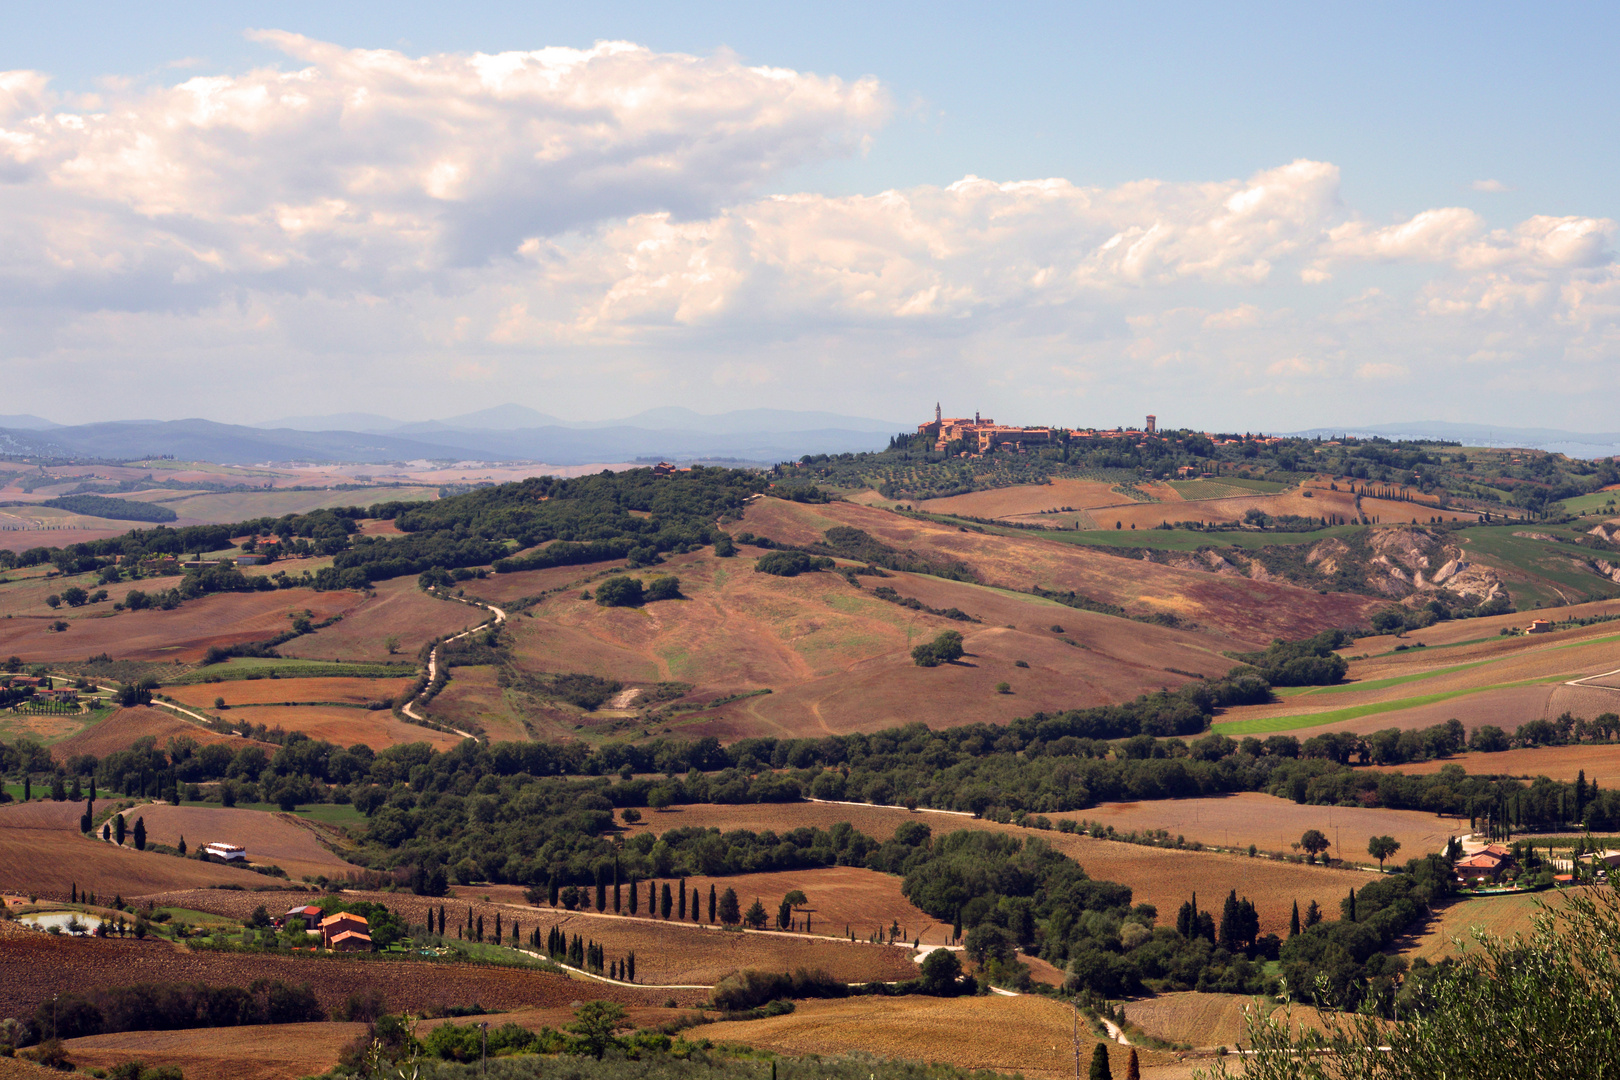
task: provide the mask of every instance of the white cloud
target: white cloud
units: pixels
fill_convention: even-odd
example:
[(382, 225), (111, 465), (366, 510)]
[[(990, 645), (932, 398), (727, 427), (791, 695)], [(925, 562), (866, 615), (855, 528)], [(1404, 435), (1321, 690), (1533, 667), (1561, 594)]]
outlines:
[(1481, 179), (1473, 182), (1471, 186), (1474, 191), (1486, 193), (1505, 193), (1515, 191), (1516, 189), (1496, 179)]
[(1612, 370), (1620, 343), (1620, 291), (1608, 219), (1539, 216), (1499, 229), (1464, 207), (1427, 208), (1396, 224), (1369, 222), (1341, 200), (1337, 166), (1302, 159), (1242, 179), (1087, 186), (1065, 179), (960, 181), (863, 195), (763, 194), (772, 178), (801, 163), (857, 152), (890, 111), (881, 85), (650, 51), (624, 43), (472, 57), (350, 50), (286, 34), (264, 34), (294, 65), (137, 90), (110, 83), (98, 99), (62, 99), (33, 71), (0, 74), (0, 346), (14, 393), (48, 392), (70, 371), (98, 381), (109, 412), (175, 410), (153, 386), (184, 370), (191, 401), (232, 400), (238, 384), (205, 372), (274, 362), (292, 395), (317, 382), (335, 393), (431, 383), (589, 402), (607, 382), (650, 395), (643, 403), (742, 404), (816, 374), (814, 404), (839, 406), (837, 386), (908, 399), (950, 385), (1028, 397), (1030, 409), (1185, 395), (1186, 409), (1239, 407), (1269, 385), (1321, 388), (1294, 398), (1345, 419), (1367, 383), (1468, 371), (1447, 400), (1499, 393), (1513, 365), (1561, 364), (1562, 384)]

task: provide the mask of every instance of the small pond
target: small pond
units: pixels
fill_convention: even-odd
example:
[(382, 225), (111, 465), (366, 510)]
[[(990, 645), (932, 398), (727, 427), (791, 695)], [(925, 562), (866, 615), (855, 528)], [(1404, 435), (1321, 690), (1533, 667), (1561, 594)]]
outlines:
[(32, 913), (18, 917), (18, 921), (46, 931), (55, 926), (61, 933), (67, 934), (90, 935), (101, 925), (103, 920), (96, 916), (78, 912), (64, 911)]

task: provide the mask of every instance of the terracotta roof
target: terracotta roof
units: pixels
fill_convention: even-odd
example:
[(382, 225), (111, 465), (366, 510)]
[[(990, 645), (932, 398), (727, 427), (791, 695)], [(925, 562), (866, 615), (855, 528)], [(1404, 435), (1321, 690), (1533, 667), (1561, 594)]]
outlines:
[(368, 921), (365, 917), (349, 912), (341, 912), (326, 917), (322, 920), (320, 926), (324, 927), (342, 920), (353, 920), (365, 925), (369, 925)]

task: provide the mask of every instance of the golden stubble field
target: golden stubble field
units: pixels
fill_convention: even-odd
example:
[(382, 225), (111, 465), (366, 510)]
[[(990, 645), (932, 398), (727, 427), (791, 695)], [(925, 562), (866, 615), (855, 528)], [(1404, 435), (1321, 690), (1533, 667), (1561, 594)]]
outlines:
[[(1073, 1010), (1065, 1003), (1036, 995), (994, 996), (950, 998), (862, 998), (801, 1002), (792, 1014), (759, 1020), (722, 1022), (702, 1028), (703, 1035), (716, 1041), (733, 1041), (791, 1056), (830, 1055), (854, 1052), (1057, 1080), (1074, 1075), (1076, 1050)], [(1138, 1051), (1144, 1078), (1163, 1080), (1192, 1074), (1187, 1055), (1142, 1049)], [(1112, 1075), (1124, 1077), (1130, 1049), (1107, 1043)], [(1081, 1067), (1086, 1068), (1099, 1041), (1081, 1025), (1078, 1038)]]
[(901, 822), (914, 819), (928, 825), (937, 836), (960, 829), (982, 829), (1041, 839), (1078, 862), (1091, 878), (1121, 883), (1132, 888), (1134, 902), (1151, 902), (1158, 910), (1160, 923), (1173, 919), (1177, 908), (1196, 891), (1201, 911), (1216, 908), (1231, 889), (1255, 902), (1263, 933), (1286, 935), (1293, 903), (1297, 902), (1303, 911), (1314, 898), (1329, 919), (1338, 918), (1339, 902), (1349, 890), (1371, 880), (1370, 871), (1305, 865), (1259, 857), (1149, 847), (1030, 829), (944, 813), (841, 804), (807, 802), (769, 805), (690, 805), (651, 815), (636, 827), (660, 833), (671, 828), (697, 826), (779, 832), (800, 827), (827, 828), (843, 820), (873, 838), (886, 841)]
[(1160, 829), (1209, 845), (1241, 848), (1253, 843), (1263, 851), (1288, 852), (1307, 829), (1319, 829), (1335, 845), (1328, 850), (1332, 857), (1367, 864), (1377, 863), (1366, 853), (1369, 839), (1388, 834), (1402, 844), (1396, 863), (1442, 851), (1450, 838), (1470, 832), (1468, 819), (1437, 816), (1428, 812), (1355, 807), (1305, 805), (1259, 793), (1247, 792), (1211, 798), (1162, 800), (1136, 803), (1104, 803), (1074, 815), (1111, 826), (1120, 832)]
[(1528, 779), (1541, 777), (1573, 783), (1582, 772), (1589, 782), (1596, 782), (1604, 788), (1620, 787), (1620, 744), (1526, 748), (1490, 753), (1467, 753), (1448, 758), (1398, 765), (1365, 767), (1370, 772), (1397, 772), (1415, 775), (1432, 775), (1448, 767), (1457, 767), (1471, 775), (1497, 775)]

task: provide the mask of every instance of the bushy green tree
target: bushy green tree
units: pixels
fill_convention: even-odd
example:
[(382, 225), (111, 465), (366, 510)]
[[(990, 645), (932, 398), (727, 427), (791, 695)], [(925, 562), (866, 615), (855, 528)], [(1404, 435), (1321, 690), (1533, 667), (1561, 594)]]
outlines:
[(601, 582), (596, 589), (596, 602), (599, 606), (616, 607), (631, 607), (640, 605), (645, 599), (643, 585), (639, 579), (622, 575), (609, 578)]

